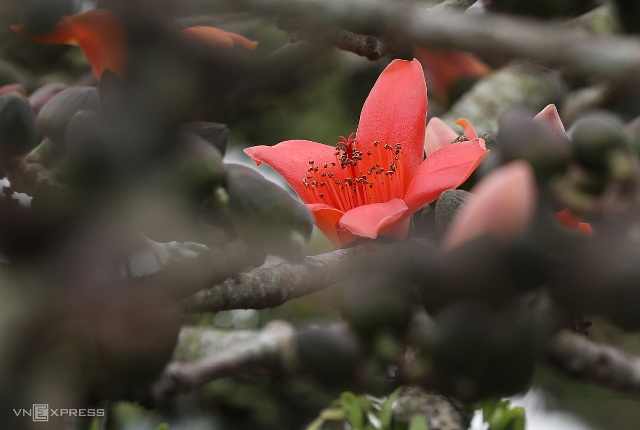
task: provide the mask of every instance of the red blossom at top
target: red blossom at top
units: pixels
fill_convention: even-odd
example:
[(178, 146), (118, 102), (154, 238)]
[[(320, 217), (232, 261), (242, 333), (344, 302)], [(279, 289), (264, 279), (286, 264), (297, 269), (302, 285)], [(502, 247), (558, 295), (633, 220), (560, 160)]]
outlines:
[[(112, 12), (102, 9), (95, 9), (86, 12), (65, 17), (61, 20), (51, 32), (41, 35), (25, 34), (24, 25), (15, 25), (11, 27), (12, 30), (23, 35), (34, 42), (50, 44), (67, 44), (78, 45), (89, 62), (96, 77), (100, 79), (104, 71), (108, 70), (120, 77), (124, 76), (126, 65), (126, 55), (124, 31), (122, 19)], [(217, 28), (204, 26), (196, 26), (183, 29), (181, 32), (189, 37), (219, 46), (228, 47), (238, 44), (251, 50), (256, 49), (257, 43), (237, 34), (228, 32)]]
[(483, 140), (479, 138), (440, 147), (424, 158), (425, 124), (427, 105), (426, 87), (421, 66), (417, 60), (410, 61), (394, 60), (381, 74), (364, 104), (356, 134), (342, 140), (336, 147), (305, 140), (293, 140), (282, 142), (274, 146), (258, 146), (244, 150), (257, 164), (268, 163), (290, 184), (314, 215), (317, 227), (339, 248), (362, 237), (374, 239), (381, 235), (403, 239), (407, 237), (410, 215), (438, 198), (443, 191), (457, 187), (467, 179), (488, 153)]

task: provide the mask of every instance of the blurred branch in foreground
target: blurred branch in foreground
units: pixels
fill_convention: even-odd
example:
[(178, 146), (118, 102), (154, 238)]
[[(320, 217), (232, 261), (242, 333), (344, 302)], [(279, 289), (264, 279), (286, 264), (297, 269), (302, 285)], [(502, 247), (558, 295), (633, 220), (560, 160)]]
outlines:
[(430, 47), (460, 49), (488, 57), (519, 59), (528, 59), (536, 63), (575, 74), (605, 78), (624, 83), (633, 83), (640, 68), (640, 45), (636, 39), (628, 37), (596, 36), (579, 31), (567, 31), (566, 25), (553, 23), (543, 23), (490, 14), (468, 15), (442, 10), (434, 11), (393, 3), (356, 0), (323, 2), (315, 0), (248, 0), (244, 4), (266, 12), (298, 17), (306, 21), (329, 25), (343, 25), (354, 32), (373, 33), (383, 36), (393, 45), (419, 44)]
[(640, 358), (627, 353), (617, 348), (596, 343), (580, 335), (566, 331), (562, 331), (553, 338), (548, 348), (547, 355), (549, 362), (564, 373), (582, 381), (589, 382), (620, 392), (636, 395), (640, 394)]

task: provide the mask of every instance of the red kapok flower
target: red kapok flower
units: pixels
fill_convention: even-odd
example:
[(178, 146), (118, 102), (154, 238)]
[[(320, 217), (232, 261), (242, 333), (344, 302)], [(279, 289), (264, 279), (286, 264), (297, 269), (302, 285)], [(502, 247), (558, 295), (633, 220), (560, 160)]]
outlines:
[[(123, 21), (115, 14), (105, 9), (95, 9), (87, 12), (64, 17), (51, 32), (41, 35), (25, 34), (23, 25), (12, 26), (11, 29), (23, 35), (34, 42), (52, 44), (69, 44), (78, 45), (89, 62), (95, 75), (99, 80), (105, 70), (109, 70), (118, 76), (123, 77), (126, 65), (126, 57)], [(213, 27), (201, 26), (196, 26), (180, 30), (183, 34), (201, 41), (224, 47), (230, 47), (237, 44), (251, 50), (256, 49), (257, 43), (242, 36)]]
[(381, 74), (364, 104), (357, 132), (334, 147), (306, 140), (293, 140), (282, 142), (274, 146), (259, 146), (248, 148), (244, 151), (258, 164), (265, 162), (274, 168), (292, 187), (315, 216), (316, 226), (339, 248), (362, 237), (374, 239), (380, 235), (404, 239), (407, 235), (410, 215), (438, 198), (443, 191), (457, 187), (465, 181), (488, 153), (481, 138), (445, 146), (436, 150), (424, 159), (425, 122), (427, 106), (426, 87), (421, 66), (417, 60), (410, 61), (394, 60)]

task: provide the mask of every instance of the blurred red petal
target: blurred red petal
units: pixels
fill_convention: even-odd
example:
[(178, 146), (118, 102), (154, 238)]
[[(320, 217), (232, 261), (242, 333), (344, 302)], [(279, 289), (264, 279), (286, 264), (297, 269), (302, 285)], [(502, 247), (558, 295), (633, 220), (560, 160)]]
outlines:
[(237, 44), (242, 46), (250, 50), (255, 50), (258, 44), (258, 43), (238, 34), (222, 30), (218, 28), (207, 26), (194, 26), (182, 30), (182, 33), (196, 39), (219, 46), (226, 47), (231, 47)]
[(481, 235), (486, 234), (503, 241), (510, 239), (524, 231), (531, 221), (534, 212), (537, 194), (534, 174), (528, 163), (521, 161), (514, 161), (497, 169), (480, 181), (472, 191), (475, 195), (463, 206), (452, 222), (443, 239), (442, 245), (444, 249), (450, 249)]

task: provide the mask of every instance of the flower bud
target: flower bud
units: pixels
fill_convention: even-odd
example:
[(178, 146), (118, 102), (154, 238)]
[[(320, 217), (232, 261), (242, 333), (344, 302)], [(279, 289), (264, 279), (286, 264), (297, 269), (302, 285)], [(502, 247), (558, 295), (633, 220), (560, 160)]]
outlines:
[(100, 98), (97, 89), (92, 87), (70, 87), (60, 92), (50, 99), (42, 108), (39, 112), (36, 121), (38, 130), (56, 144), (62, 146), (66, 145), (67, 128), (73, 117), (76, 113), (82, 110), (87, 111), (100, 111)]
[(33, 148), (36, 142), (36, 135), (35, 120), (29, 104), (24, 97), (16, 93), (11, 93), (0, 96), (0, 159), (3, 165), (16, 157), (23, 155)]
[(30, 95), (28, 99), (34, 113), (37, 115), (42, 108), (50, 99), (63, 90), (67, 88), (67, 85), (60, 83), (51, 83), (41, 87), (35, 91)]

